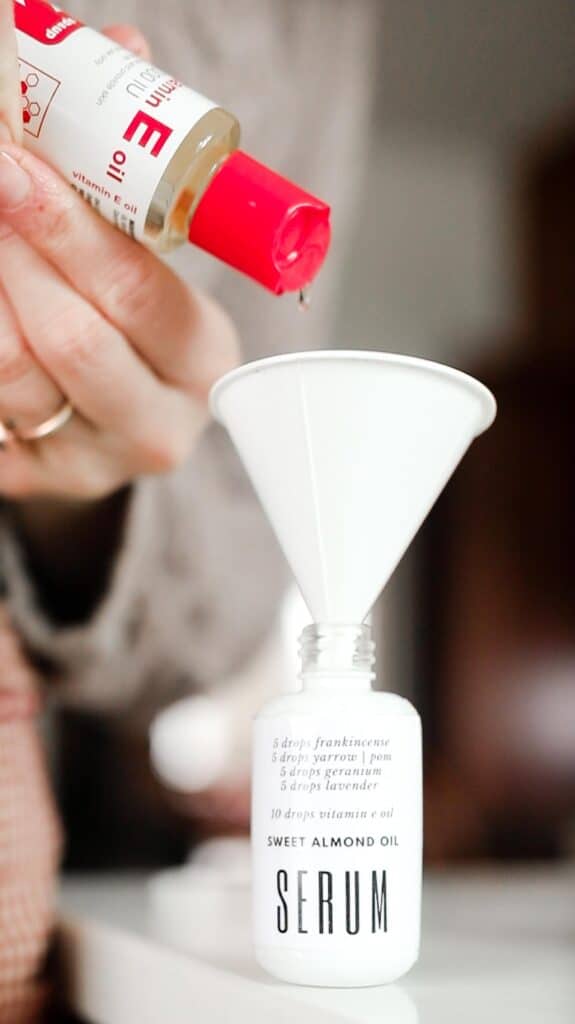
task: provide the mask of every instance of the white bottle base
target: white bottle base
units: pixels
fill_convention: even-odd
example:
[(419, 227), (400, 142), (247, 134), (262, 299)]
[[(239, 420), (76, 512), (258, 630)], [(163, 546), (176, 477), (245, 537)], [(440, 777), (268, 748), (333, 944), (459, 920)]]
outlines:
[(309, 949), (304, 950), (282, 949), (275, 947), (254, 947), (254, 954), (259, 965), (271, 975), (280, 980), (299, 985), (325, 987), (364, 987), (390, 984), (405, 975), (414, 965), (418, 958), (418, 951), (383, 962), (381, 956), (372, 959), (359, 954), (357, 959), (347, 956), (339, 958), (336, 951)]

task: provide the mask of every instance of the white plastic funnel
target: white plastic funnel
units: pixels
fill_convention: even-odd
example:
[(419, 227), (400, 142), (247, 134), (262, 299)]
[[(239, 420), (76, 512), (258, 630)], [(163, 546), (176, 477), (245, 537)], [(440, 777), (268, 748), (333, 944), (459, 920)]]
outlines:
[(323, 351), (280, 356), (249, 363), (223, 377), (211, 391), (212, 413), (227, 427), (280, 542), (314, 621), (325, 623), (361, 623), (474, 437), (491, 425), (496, 409), (494, 398), (481, 383), (458, 371), (426, 360), (373, 352)]

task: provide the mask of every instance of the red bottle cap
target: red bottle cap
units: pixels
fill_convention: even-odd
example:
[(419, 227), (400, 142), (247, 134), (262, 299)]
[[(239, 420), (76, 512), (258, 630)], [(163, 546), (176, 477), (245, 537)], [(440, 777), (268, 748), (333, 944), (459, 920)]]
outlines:
[(330, 241), (329, 206), (242, 152), (236, 151), (227, 158), (210, 183), (195, 212), (189, 228), (189, 241), (254, 279), (276, 294), (301, 289), (311, 282), (323, 263)]

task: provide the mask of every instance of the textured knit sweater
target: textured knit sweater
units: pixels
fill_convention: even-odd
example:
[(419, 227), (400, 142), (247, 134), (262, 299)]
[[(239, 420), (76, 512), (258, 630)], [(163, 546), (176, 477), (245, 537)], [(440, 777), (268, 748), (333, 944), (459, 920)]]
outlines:
[[(54, 691), (63, 701), (87, 708), (120, 711), (142, 706), (149, 711), (189, 691), (208, 689), (240, 667), (250, 657), (270, 627), (287, 574), (279, 548), (225, 433), (212, 423), (185, 466), (165, 477), (139, 479), (131, 488), (122, 534), (104, 591), (86, 619), (65, 626), (38, 601), (34, 580), (5, 518), (1, 546), (11, 614), (28, 648), (53, 667)], [(191, 284), (209, 290), (228, 310), (239, 328), (244, 360), (292, 350), (330, 346), (330, 318), (349, 252), (346, 243), (367, 150), (376, 8), (367, 0), (166, 0), (160, 5), (132, 0), (102, 0), (97, 4), (78, 2), (65, 5), (96, 27), (125, 20), (137, 24), (151, 40), (154, 61), (238, 115), (243, 131), (242, 148), (332, 203), (334, 230), (333, 249), (315, 290), (312, 312), (301, 316), (292, 297), (278, 299), (191, 247), (171, 258), (176, 270)], [(350, 347), (361, 341), (350, 337)]]

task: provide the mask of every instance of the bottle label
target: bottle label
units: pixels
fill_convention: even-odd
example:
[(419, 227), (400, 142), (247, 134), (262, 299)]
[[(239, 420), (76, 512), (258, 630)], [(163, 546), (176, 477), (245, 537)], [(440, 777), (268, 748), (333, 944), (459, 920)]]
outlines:
[(417, 945), (419, 932), (422, 828), (421, 815), (421, 738), (419, 717), (378, 715), (369, 718), (337, 715), (321, 718), (296, 714), (255, 719), (254, 730), (252, 826), (254, 945), (306, 950), (325, 946), (367, 951), (376, 944), (378, 950), (397, 948), (397, 944)]
[(142, 240), (149, 206), (166, 168), (182, 141), (204, 114), (215, 106), (212, 102), (114, 42), (42, 0), (14, 0), (25, 138), (27, 146), (58, 168), (80, 194), (107, 219), (129, 235)]

